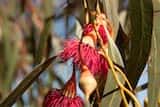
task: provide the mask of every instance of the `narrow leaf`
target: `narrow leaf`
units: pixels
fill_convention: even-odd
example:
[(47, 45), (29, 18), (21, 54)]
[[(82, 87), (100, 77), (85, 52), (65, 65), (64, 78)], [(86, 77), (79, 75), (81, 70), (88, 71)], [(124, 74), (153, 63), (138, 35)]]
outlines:
[[(103, 98), (101, 103), (100, 107), (119, 107), (119, 106), (121, 102), (121, 96), (119, 91), (120, 90), (114, 92), (114, 93), (107, 96)], [(107, 77), (107, 81), (105, 85), (104, 94), (113, 90), (117, 88), (117, 84), (116, 84), (115, 80), (111, 71), (110, 70)], [(119, 77), (122, 83), (124, 83), (124, 82), (119, 74)]]
[(49, 33), (51, 24), (50, 20), (47, 20), (44, 25), (44, 28), (42, 32), (41, 31), (40, 39), (37, 51), (36, 53), (37, 53), (35, 60), (36, 64), (39, 64), (43, 59), (44, 58), (45, 59), (46, 58), (44, 54), (45, 51), (43, 50), (46, 48), (47, 44), (47, 40), (49, 36)]
[(108, 38), (108, 42), (109, 40), (108, 45), (109, 43), (108, 48), (108, 53), (113, 62), (123, 67), (124, 69), (124, 64), (122, 58), (122, 57), (115, 43), (109, 35)]
[(129, 1), (128, 14), (129, 18), (127, 19), (130, 21), (130, 25), (127, 25), (127, 28), (130, 28), (130, 33), (131, 37), (128, 45), (129, 49), (129, 53), (125, 55), (126, 61), (126, 69), (128, 78), (133, 88), (135, 88), (140, 77), (141, 73), (142, 73), (148, 59), (148, 58), (150, 51), (151, 44), (152, 26), (153, 15), (152, 8), (152, 0), (140, 0), (134, 1), (136, 0), (131, 0)]
[(52, 62), (56, 57), (57, 56), (54, 56), (50, 58), (43, 63), (38, 65), (38, 66), (34, 68), (36, 69), (32, 69), (34, 70), (23, 79), (25, 80), (21, 80), (23, 81), (17, 86), (18, 87), (14, 89), (9, 95), (5, 100), (4, 98), (4, 100), (0, 105), (0, 107), (8, 107), (12, 106), (19, 97), (22, 96), (22, 95), (27, 89), (38, 77)]
[(75, 35), (79, 38), (81, 38), (82, 34), (82, 30), (83, 30), (81, 25), (80, 24), (78, 20), (75, 20)]
[[(116, 40), (117, 35), (119, 27), (119, 23), (118, 10), (118, 5), (119, 1), (115, 0), (103, 0), (103, 4), (104, 10), (107, 16), (111, 22), (112, 23), (114, 35), (113, 36), (113, 41), (112, 38), (108, 37), (109, 42), (108, 49), (108, 53), (114, 63), (115, 62), (117, 64), (122, 66), (123, 68), (124, 66), (123, 61), (119, 51), (114, 41), (115, 40)], [(119, 107), (119, 105), (121, 101), (121, 97), (119, 91), (118, 91), (102, 99), (101, 106), (104, 107)], [(107, 77), (107, 81), (105, 85), (104, 93), (106, 93), (116, 88), (117, 86), (115, 81), (114, 80), (113, 76), (111, 72), (110, 71)]]
[[(159, 43), (160, 38), (157, 36), (160, 36), (155, 34), (156, 30), (154, 33), (153, 31), (153, 39), (152, 37), (153, 41), (152, 39), (153, 42), (151, 54), (151, 62), (149, 68), (149, 83), (148, 90), (148, 94), (149, 104), (148, 102), (149, 107), (158, 107), (158, 98), (160, 98), (160, 88), (158, 84), (160, 83), (160, 74), (159, 70), (160, 68), (159, 63), (160, 65), (160, 60), (158, 59), (160, 50)], [(159, 34), (160, 33), (158, 30), (157, 34)]]
[(156, 10), (160, 10), (160, 1), (158, 0), (153, 0), (153, 6), (155, 13), (153, 19), (154, 17), (153, 28), (152, 42), (151, 53), (151, 61), (149, 65), (149, 77), (148, 94), (148, 107), (159, 107), (158, 105), (158, 101), (160, 98), (160, 85), (159, 87), (160, 79), (160, 65), (159, 67), (160, 62), (159, 57), (160, 51), (160, 47), (159, 43), (160, 39), (160, 14), (157, 13)]

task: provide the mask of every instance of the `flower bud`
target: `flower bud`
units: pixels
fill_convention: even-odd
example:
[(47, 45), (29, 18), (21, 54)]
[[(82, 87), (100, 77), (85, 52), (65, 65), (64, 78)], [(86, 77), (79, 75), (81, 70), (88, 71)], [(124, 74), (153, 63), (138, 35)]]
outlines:
[(86, 66), (82, 66), (82, 71), (80, 75), (80, 87), (84, 93), (87, 101), (88, 99), (89, 101), (89, 98), (92, 93), (96, 88), (97, 86), (97, 82), (94, 77), (91, 73)]

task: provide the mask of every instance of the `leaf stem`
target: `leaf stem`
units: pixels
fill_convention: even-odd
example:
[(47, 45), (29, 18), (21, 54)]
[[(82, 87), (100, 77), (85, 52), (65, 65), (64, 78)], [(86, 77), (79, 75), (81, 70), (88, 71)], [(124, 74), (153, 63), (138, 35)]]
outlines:
[(125, 94), (123, 90), (124, 89), (120, 89), (120, 91), (122, 98), (124, 102), (125, 107), (129, 107), (128, 104)]
[(113, 67), (121, 74), (123, 78), (126, 82), (129, 87), (130, 90), (134, 90), (133, 89), (129, 81), (126, 76), (122, 71), (121, 69), (116, 66)]
[[(101, 38), (97, 30), (96, 31), (96, 26), (95, 29), (97, 36), (100, 41), (100, 43), (102, 50), (104, 54), (105, 59), (107, 60), (113, 74), (114, 78), (117, 83), (118, 87), (119, 86), (121, 93), (122, 99), (123, 97), (124, 102), (126, 102), (123, 94), (125, 92), (134, 100), (136, 105), (138, 106), (136, 107), (141, 107), (140, 103), (139, 102), (132, 92), (130, 91), (125, 87), (123, 85), (118, 78), (117, 73), (116, 75), (115, 67), (111, 59), (110, 58), (107, 53), (107, 50), (105, 50), (105, 46), (104, 46)], [(109, 34), (108, 36), (110, 36)]]

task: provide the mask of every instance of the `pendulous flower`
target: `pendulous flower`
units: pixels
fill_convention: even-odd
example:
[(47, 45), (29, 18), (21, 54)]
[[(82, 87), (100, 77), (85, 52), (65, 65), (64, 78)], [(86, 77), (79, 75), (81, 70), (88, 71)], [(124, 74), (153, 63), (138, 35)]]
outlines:
[[(60, 54), (59, 56), (63, 59), (62, 60), (66, 61), (71, 58), (73, 58), (73, 62), (80, 68), (82, 67), (80, 66), (86, 65), (90, 71), (92, 75), (101, 74), (106, 74), (108, 70), (109, 69), (105, 69), (107, 65), (104, 66), (104, 63), (101, 63), (102, 60), (106, 60), (102, 58), (95, 46), (97, 43), (97, 36), (95, 31), (94, 26), (93, 24), (88, 24), (84, 26), (83, 33), (83, 39), (81, 43), (80, 40), (74, 39), (65, 41), (64, 45), (64, 49)], [(107, 64), (106, 62), (105, 64)]]
[[(93, 93), (97, 86), (97, 82), (94, 76), (97, 76), (98, 73), (98, 77), (106, 78), (108, 70), (108, 64), (104, 57), (97, 48), (97, 33), (93, 24), (88, 24), (84, 26), (83, 33), (83, 37), (82, 41), (75, 39), (73, 39), (65, 41), (64, 47), (63, 51), (59, 55), (62, 60), (65, 61), (72, 58), (73, 59), (73, 63), (77, 65), (80, 69), (81, 73), (80, 74), (80, 87), (84, 93), (87, 101), (88, 100), (92, 92)], [(103, 27), (103, 26), (98, 27), (98, 31), (100, 34), (105, 43), (107, 43), (107, 36), (104, 28)]]
[(78, 96), (71, 98), (69, 98), (69, 97), (62, 94), (62, 90), (54, 89), (52, 90), (50, 90), (46, 96), (44, 102), (43, 107), (83, 107), (84, 104), (83, 103), (82, 99)]
[(43, 103), (43, 107), (84, 107), (84, 104), (81, 98), (80, 97), (76, 95), (76, 84), (75, 75), (75, 71), (73, 71), (72, 77), (70, 79), (66, 84), (63, 89), (53, 89), (49, 91), (45, 98)]
[(78, 65), (79, 69), (82, 65), (86, 65), (89, 68), (90, 72), (94, 75), (98, 73), (101, 70), (100, 65), (101, 67), (100, 62), (100, 56), (97, 50), (93, 48), (87, 44), (83, 43), (79, 43), (81, 42), (78, 40), (70, 40), (66, 41), (64, 50), (60, 53), (60, 57), (65, 61), (71, 58), (73, 58), (73, 62), (77, 65)]
[(107, 34), (103, 25), (100, 25), (98, 29), (98, 31), (102, 39), (104, 45), (105, 44), (108, 42)]
[(104, 45), (105, 43), (105, 46), (108, 42), (108, 36), (114, 37), (113, 36), (113, 32), (112, 27), (110, 21), (106, 18), (105, 14), (101, 13), (97, 13), (96, 18), (94, 22), (94, 24), (96, 29), (100, 35), (103, 42)]

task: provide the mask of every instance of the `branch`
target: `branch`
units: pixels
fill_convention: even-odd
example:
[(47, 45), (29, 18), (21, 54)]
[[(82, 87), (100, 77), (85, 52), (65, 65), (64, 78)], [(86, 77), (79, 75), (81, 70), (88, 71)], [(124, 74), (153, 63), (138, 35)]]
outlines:
[[(137, 92), (145, 90), (147, 87), (148, 89), (148, 83), (144, 83), (146, 84), (141, 84), (143, 85), (136, 87), (138, 88), (135, 88), (134, 92), (136, 93)], [(108, 92), (103, 95), (103, 98), (108, 96), (119, 90), (120, 88), (119, 87), (114, 89), (113, 90)]]

